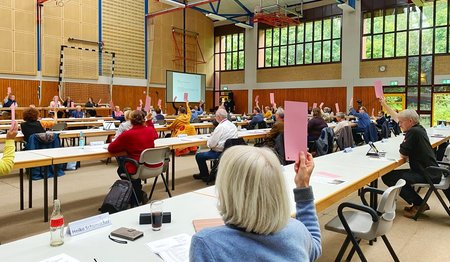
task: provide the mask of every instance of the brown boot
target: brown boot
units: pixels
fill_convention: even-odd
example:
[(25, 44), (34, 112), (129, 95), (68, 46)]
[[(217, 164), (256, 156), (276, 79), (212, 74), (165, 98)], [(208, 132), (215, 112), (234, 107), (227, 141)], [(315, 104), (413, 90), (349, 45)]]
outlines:
[[(419, 210), (419, 208), (420, 206), (415, 205), (411, 207), (410, 208), (409, 210), (405, 210), (404, 214), (403, 215), (408, 218), (414, 218)], [(431, 209), (430, 208), (428, 205), (429, 204), (425, 204), (425, 206), (423, 212)]]

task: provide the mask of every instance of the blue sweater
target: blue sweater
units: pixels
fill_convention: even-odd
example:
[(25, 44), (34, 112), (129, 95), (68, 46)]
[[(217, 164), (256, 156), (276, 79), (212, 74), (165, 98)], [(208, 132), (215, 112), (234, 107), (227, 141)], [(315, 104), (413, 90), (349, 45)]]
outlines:
[(191, 112), (191, 117), (190, 122), (194, 122), (192, 121), (200, 115), (203, 114), (203, 110), (200, 106), (198, 111), (197, 109), (196, 111), (194, 108)]
[(353, 108), (351, 108), (350, 111), (350, 115), (353, 115), (358, 118), (358, 123), (357, 121), (358, 128), (364, 129), (370, 125), (371, 121), (369, 115), (366, 113), (359, 113)]
[(250, 233), (233, 228), (227, 225), (218, 227), (204, 229), (193, 236), (190, 249), (190, 261), (297, 261), (315, 261), (322, 253), (320, 228), (314, 205), (312, 187), (304, 188), (294, 189), (294, 193), (296, 204), (296, 219), (290, 218), (286, 226), (276, 233), (265, 235)]

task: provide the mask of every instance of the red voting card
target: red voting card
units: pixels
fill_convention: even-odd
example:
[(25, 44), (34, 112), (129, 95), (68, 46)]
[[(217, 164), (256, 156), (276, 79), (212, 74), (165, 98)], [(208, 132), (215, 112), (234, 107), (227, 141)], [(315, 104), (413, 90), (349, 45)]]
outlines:
[(383, 91), (382, 81), (380, 80), (376, 80), (374, 84), (375, 92), (377, 98), (380, 98), (384, 96)]
[(11, 87), (7, 87), (7, 93), (8, 95), (12, 93), (12, 91)]
[(184, 100), (185, 102), (188, 101), (188, 93), (184, 93)]
[(160, 99), (158, 99), (158, 103), (157, 104), (160, 109), (161, 107), (162, 100)]
[(275, 102), (274, 95), (274, 93), (270, 93), (269, 96), (270, 94), (270, 104), (272, 104), (272, 106)]
[(300, 151), (307, 152), (307, 136), (308, 114), (308, 106), (306, 102), (301, 102), (285, 101), (284, 135), (285, 155), (285, 159), (289, 161), (293, 161), (297, 160)]
[(338, 103), (335, 103), (336, 113), (340, 112), (339, 105)]
[(110, 103), (109, 103), (111, 108), (114, 108), (114, 104), (112, 100), (111, 99)]
[(317, 103), (313, 103), (312, 109), (313, 108), (317, 108)]
[(258, 94), (255, 98), (255, 103), (258, 103), (259, 101), (259, 96)]
[(144, 110), (147, 112), (149, 112), (151, 107), (151, 98), (150, 96), (146, 96), (146, 100)]
[(11, 118), (12, 122), (15, 122), (15, 109), (16, 107), (14, 102), (10, 107), (11, 111)]

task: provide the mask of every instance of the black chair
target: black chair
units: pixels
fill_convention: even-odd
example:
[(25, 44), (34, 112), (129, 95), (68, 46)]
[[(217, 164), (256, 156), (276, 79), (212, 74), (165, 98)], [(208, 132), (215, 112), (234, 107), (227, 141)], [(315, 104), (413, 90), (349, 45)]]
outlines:
[(379, 141), (378, 132), (377, 128), (375, 123), (370, 123), (366, 128), (364, 131), (364, 135), (363, 135), (365, 143), (367, 144), (370, 142), (374, 142)]

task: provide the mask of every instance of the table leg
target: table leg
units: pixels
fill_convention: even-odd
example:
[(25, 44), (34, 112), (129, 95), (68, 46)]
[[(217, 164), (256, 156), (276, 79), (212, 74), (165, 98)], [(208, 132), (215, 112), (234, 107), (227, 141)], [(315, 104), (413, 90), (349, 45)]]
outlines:
[[(28, 172), (29, 184), (29, 208), (32, 208), (32, 173), (30, 168)], [(41, 174), (42, 174), (42, 170), (40, 166), (39, 169)]]
[(24, 177), (23, 173), (23, 169), (21, 167), (20, 172), (20, 202), (20, 210), (24, 210), (24, 191), (23, 193), (24, 188), (23, 181)]
[(45, 167), (44, 182), (44, 222), (48, 222), (48, 169), (49, 168)]
[(175, 160), (176, 156), (175, 149), (172, 149), (172, 190), (175, 190)]
[[(370, 206), (376, 210), (377, 208), (377, 194), (375, 193), (370, 193)], [(375, 180), (370, 183), (370, 186), (374, 188), (378, 188), (378, 179)]]

